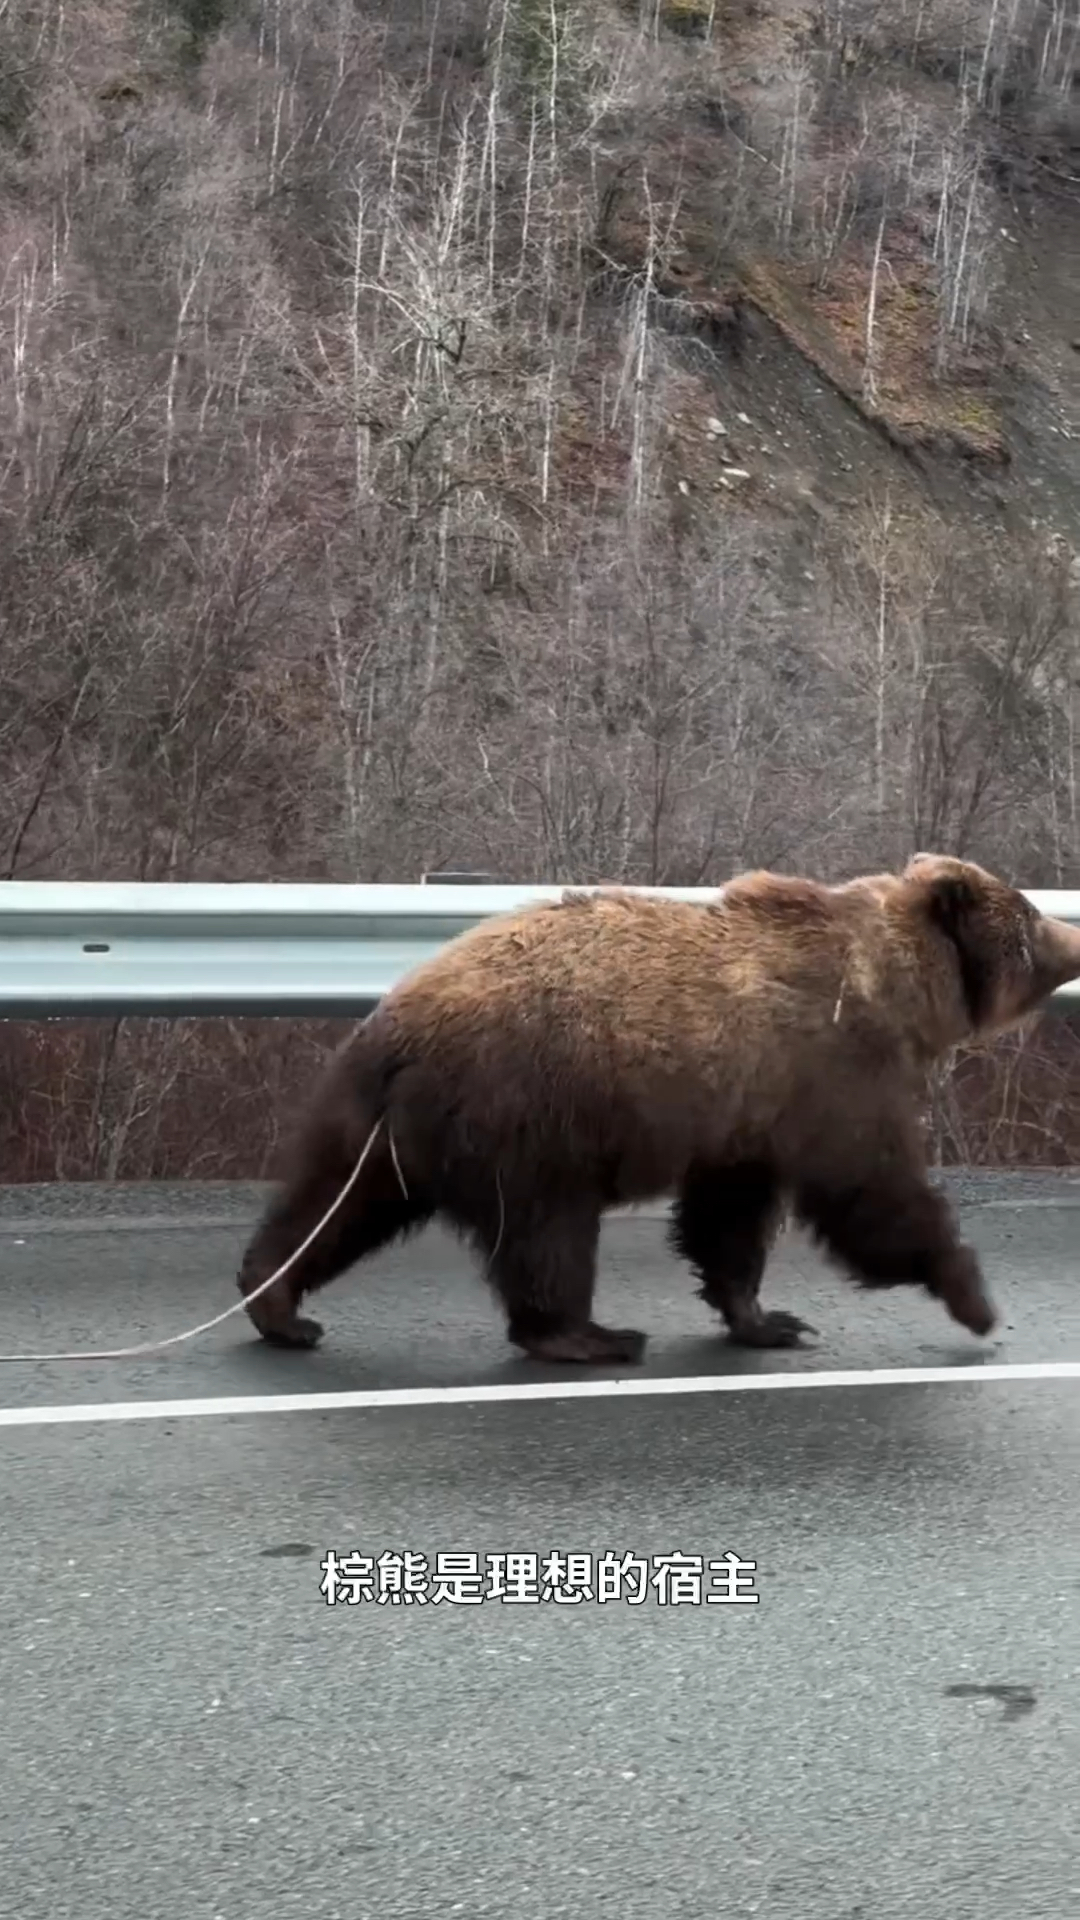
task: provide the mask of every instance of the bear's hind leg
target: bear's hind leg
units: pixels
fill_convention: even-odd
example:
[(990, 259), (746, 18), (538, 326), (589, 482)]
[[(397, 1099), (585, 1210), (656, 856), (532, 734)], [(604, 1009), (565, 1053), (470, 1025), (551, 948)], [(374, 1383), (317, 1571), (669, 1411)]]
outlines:
[(765, 1164), (748, 1162), (730, 1166), (694, 1165), (689, 1171), (676, 1204), (671, 1233), (672, 1248), (701, 1278), (700, 1297), (723, 1316), (731, 1343), (760, 1349), (797, 1346), (801, 1334), (816, 1331), (790, 1312), (762, 1310), (759, 1298), (760, 1286), (780, 1214), (781, 1193), (773, 1171)]
[[(324, 1331), (320, 1323), (297, 1312), (304, 1295), (324, 1287), (360, 1259), (430, 1221), (433, 1209), (420, 1194), (404, 1189), (385, 1136), (377, 1140), (354, 1187), (300, 1258), (246, 1310), (262, 1340), (276, 1347), (307, 1349), (316, 1346)], [(237, 1282), (246, 1299), (305, 1242), (354, 1172), (360, 1150), (335, 1127), (324, 1130), (308, 1150), (300, 1168), (275, 1197), (245, 1251)]]
[(505, 1304), (509, 1341), (534, 1359), (583, 1364), (641, 1363), (647, 1339), (639, 1330), (603, 1328), (591, 1319), (600, 1228), (600, 1210), (584, 1205), (576, 1208), (554, 1198), (548, 1205), (534, 1205), (523, 1218), (508, 1200), (502, 1216), (503, 1232), (486, 1256), (488, 1279)]
[(868, 1172), (860, 1179), (850, 1170), (846, 1178), (799, 1182), (795, 1197), (796, 1213), (837, 1262), (846, 1267), (863, 1287), (874, 1288), (907, 1284), (922, 1285), (932, 1297), (939, 1299), (956, 1322), (979, 1336), (992, 1332), (997, 1317), (985, 1290), (979, 1263), (973, 1250), (960, 1240), (944, 1198), (917, 1172), (905, 1173), (894, 1157), (887, 1172)]

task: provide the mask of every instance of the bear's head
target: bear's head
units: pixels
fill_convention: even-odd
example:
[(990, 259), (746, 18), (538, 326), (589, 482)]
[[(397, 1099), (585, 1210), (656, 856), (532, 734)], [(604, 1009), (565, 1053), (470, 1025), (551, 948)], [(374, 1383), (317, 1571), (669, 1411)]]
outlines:
[(1041, 913), (1022, 893), (974, 863), (924, 852), (913, 857), (901, 877), (901, 886), (934, 929), (948, 941), (955, 959), (972, 1035), (986, 1036), (1013, 1027), (1039, 1008), (1052, 993), (1080, 975), (1080, 929)]

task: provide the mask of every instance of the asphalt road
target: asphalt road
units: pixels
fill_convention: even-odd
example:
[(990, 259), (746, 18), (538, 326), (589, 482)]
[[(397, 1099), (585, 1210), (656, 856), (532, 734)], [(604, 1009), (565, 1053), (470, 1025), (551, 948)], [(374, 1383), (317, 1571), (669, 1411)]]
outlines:
[[(324, 1296), (325, 1346), (313, 1356), (272, 1354), (238, 1318), (172, 1355), (132, 1362), (0, 1368), (0, 1407), (22, 1408), (31, 1424), (0, 1429), (0, 1915), (28, 1920), (427, 1920), (427, 1916), (673, 1920), (1079, 1920), (1080, 1380), (979, 1381), (986, 1361), (1080, 1361), (1080, 1184), (1050, 1179), (965, 1181), (965, 1230), (980, 1248), (1006, 1323), (997, 1344), (972, 1341), (914, 1293), (867, 1299), (847, 1291), (798, 1240), (780, 1249), (767, 1298), (810, 1319), (822, 1337), (800, 1354), (735, 1355), (720, 1341), (653, 1219), (611, 1221), (605, 1235), (600, 1315), (648, 1329), (653, 1377), (968, 1365), (969, 1377), (943, 1383), (496, 1403), (48, 1423), (57, 1405), (533, 1380), (541, 1371), (510, 1355), (488, 1299), (459, 1250), (436, 1234), (341, 1281)], [(154, 1339), (230, 1304), (233, 1269), (258, 1196), (226, 1190), (129, 1193), (0, 1191), (0, 1351)], [(330, 1548), (340, 1556), (447, 1556), (532, 1555), (539, 1588), (548, 1554), (630, 1563), (613, 1599), (436, 1601), (417, 1563), (423, 1603), (326, 1602), (321, 1562)], [(731, 1552), (755, 1562), (749, 1604), (708, 1604), (708, 1564)], [(527, 1597), (534, 1567), (505, 1569)], [(689, 1556), (675, 1588), (668, 1555)]]

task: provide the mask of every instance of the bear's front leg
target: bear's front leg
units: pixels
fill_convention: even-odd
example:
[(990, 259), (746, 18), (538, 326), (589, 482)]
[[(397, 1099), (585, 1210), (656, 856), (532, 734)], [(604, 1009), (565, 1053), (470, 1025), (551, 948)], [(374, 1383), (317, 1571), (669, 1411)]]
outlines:
[(586, 1365), (639, 1365), (645, 1356), (646, 1336), (641, 1330), (601, 1326), (591, 1318), (601, 1214), (594, 1204), (571, 1205), (554, 1198), (530, 1206), (527, 1194), (507, 1198), (504, 1230), (487, 1258), (488, 1279), (504, 1301), (509, 1341), (535, 1360)]
[(700, 1297), (723, 1316), (731, 1344), (764, 1349), (790, 1348), (799, 1345), (802, 1334), (814, 1334), (816, 1330), (790, 1312), (763, 1309), (759, 1299), (760, 1285), (780, 1217), (782, 1196), (772, 1169), (759, 1163), (741, 1163), (726, 1168), (699, 1164), (690, 1169), (677, 1202), (671, 1235), (674, 1252), (687, 1261), (701, 1280)]
[(886, 1170), (867, 1169), (860, 1178), (818, 1180), (800, 1187), (795, 1199), (797, 1213), (833, 1257), (865, 1288), (918, 1284), (943, 1304), (954, 1321), (980, 1337), (990, 1334), (998, 1318), (986, 1291), (975, 1252), (960, 1240), (945, 1200), (919, 1173), (903, 1171), (894, 1160), (885, 1162)]

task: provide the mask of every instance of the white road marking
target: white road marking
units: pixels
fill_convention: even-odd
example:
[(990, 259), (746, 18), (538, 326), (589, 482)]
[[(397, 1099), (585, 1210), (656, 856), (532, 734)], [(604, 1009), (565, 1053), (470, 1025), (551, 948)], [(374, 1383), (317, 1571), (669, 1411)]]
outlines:
[(0, 1428), (289, 1413), (491, 1404), (794, 1390), (820, 1390), (883, 1386), (1080, 1380), (1080, 1361), (974, 1364), (970, 1366), (876, 1369), (654, 1378), (626, 1377), (461, 1386), (314, 1392), (302, 1394), (258, 1395), (0, 1408)]

